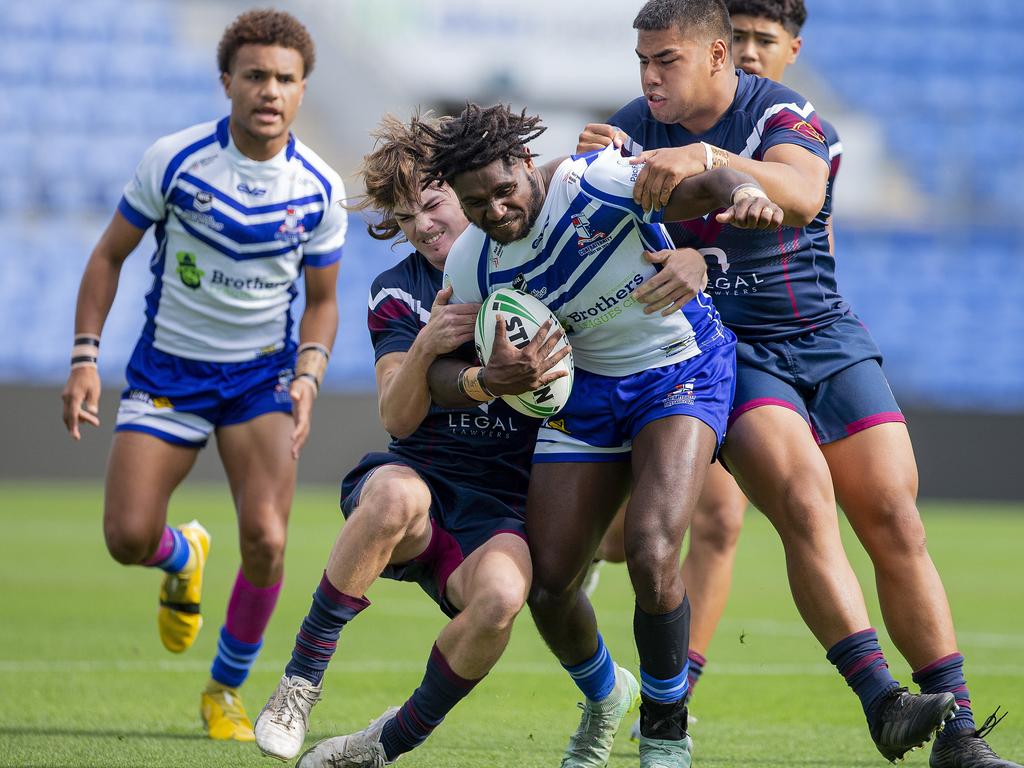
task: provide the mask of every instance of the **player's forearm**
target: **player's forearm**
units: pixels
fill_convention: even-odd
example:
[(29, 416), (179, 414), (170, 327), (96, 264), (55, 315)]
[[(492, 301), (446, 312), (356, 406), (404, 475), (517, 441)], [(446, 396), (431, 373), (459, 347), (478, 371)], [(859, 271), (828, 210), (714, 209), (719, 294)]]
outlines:
[(428, 378), (429, 388), (432, 400), (440, 406), (447, 408), (461, 408), (472, 405), (477, 405), (480, 401), (472, 399), (459, 385), (460, 374), (471, 364), (466, 361), (449, 357), (442, 357), (434, 361), (428, 372)]
[(680, 221), (694, 219), (724, 207), (732, 205), (732, 192), (740, 185), (746, 183), (757, 183), (750, 175), (731, 168), (719, 168), (695, 175), (683, 180), (674, 190), (664, 212), (664, 221)]
[(409, 436), (418, 428), (428, 413), (431, 401), (431, 395), (428, 383), (428, 371), (436, 358), (421, 348), (414, 342), (398, 368), (381, 384), (379, 398), (379, 411), (382, 424), (389, 434), (400, 438)]
[(820, 177), (812, 178), (805, 172), (785, 163), (753, 160), (729, 153), (729, 168), (751, 175), (758, 182), (772, 201), (782, 208), (784, 215), (783, 224), (792, 227), (803, 227), (812, 222), (823, 206), (827, 179), (827, 167), (822, 164)]
[(299, 345), (314, 343), (324, 346), (329, 352), (333, 347), (339, 323), (337, 300), (332, 296), (324, 300), (318, 301), (312, 301), (308, 299), (299, 325)]
[(76, 334), (92, 334), (100, 336), (116, 294), (121, 264), (102, 257), (98, 251), (94, 251), (87, 264), (81, 281), (77, 299), (74, 330)]

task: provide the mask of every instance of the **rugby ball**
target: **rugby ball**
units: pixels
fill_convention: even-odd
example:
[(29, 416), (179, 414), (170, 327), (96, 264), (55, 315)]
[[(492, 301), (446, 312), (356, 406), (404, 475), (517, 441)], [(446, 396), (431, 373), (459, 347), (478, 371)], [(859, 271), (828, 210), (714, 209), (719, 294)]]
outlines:
[[(490, 358), (494, 342), (497, 315), (501, 315), (509, 342), (519, 349), (525, 346), (533, 339), (539, 329), (548, 319), (552, 320), (552, 330), (561, 329), (561, 325), (553, 313), (540, 301), (527, 293), (511, 288), (495, 290), (484, 302), (479, 311), (475, 328), (475, 348), (480, 359), (485, 365)], [(566, 370), (568, 375), (534, 391), (515, 395), (501, 395), (502, 399), (515, 410), (528, 416), (545, 419), (556, 414), (565, 406), (572, 390), (574, 370), (571, 348), (569, 353), (550, 370)], [(556, 351), (570, 345), (563, 329), (563, 335), (556, 347)]]

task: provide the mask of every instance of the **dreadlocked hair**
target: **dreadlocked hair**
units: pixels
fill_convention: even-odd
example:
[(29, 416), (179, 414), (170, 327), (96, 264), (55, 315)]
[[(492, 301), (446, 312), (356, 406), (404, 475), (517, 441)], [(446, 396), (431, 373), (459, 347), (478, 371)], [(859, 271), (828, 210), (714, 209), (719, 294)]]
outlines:
[[(356, 174), (363, 179), (365, 194), (354, 198), (344, 206), (348, 211), (359, 212), (372, 210), (381, 214), (378, 222), (367, 222), (367, 231), (374, 239), (389, 240), (400, 234), (401, 229), (394, 216), (395, 207), (415, 207), (424, 188), (422, 167), (426, 156), (426, 150), (414, 128), (390, 114), (385, 114), (371, 135), (375, 140), (374, 150), (365, 156)], [(413, 124), (433, 124), (433, 118), (427, 113), (414, 115)]]
[(546, 128), (540, 124), (540, 116), (527, 116), (525, 107), (518, 115), (507, 106), (500, 104), (484, 108), (468, 102), (466, 107), (459, 117), (443, 119), (440, 123), (432, 125), (414, 118), (413, 127), (422, 137), (422, 141), (430, 154), (423, 168), (425, 186), (436, 181), (450, 184), (457, 175), (484, 167), (497, 160), (525, 159), (532, 156), (525, 146), (544, 132)]

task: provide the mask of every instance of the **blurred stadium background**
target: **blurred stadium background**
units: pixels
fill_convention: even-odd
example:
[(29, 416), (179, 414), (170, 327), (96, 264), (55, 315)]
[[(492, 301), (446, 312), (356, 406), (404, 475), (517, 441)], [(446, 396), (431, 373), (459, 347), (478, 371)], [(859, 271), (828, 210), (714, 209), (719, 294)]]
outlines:
[[(1012, 136), (1024, 113), (1024, 48), (1017, 43), (1024, 13), (1022, 0), (860, 0), (809, 0), (803, 52), (789, 82), (839, 128), (845, 152), (837, 189), (836, 235), (840, 285), (885, 352), (889, 380), (908, 414), (921, 466), (924, 496), (1024, 499), (1018, 443), (1024, 420), (1024, 220), (1018, 211), (1024, 158)], [(0, 258), (0, 319), (6, 341), (0, 348), (1, 425), (10, 439), (0, 455), (0, 477), (100, 477), (126, 360), (142, 323), (151, 236), (125, 265), (117, 301), (103, 334), (104, 426), (75, 447), (63, 434), (57, 396), (66, 375), (77, 286), (85, 261), (144, 149), (158, 136), (225, 114), (228, 106), (218, 84), (214, 50), (225, 24), (251, 4), (228, 0), (37, 0), (5, 4), (0, 19), (0, 222), (6, 243)], [(520, 0), (515, 9), (492, 0), (296, 0), (275, 4), (294, 13), (312, 29), (319, 58), (295, 132), (345, 175), (350, 194), (360, 191), (350, 176), (369, 145), (368, 132), (386, 110), (405, 117), (417, 103), (446, 113), (470, 100), (486, 103), (503, 100), (541, 114), (549, 128), (535, 148), (548, 158), (571, 150), (581, 126), (606, 115), (639, 92), (631, 6), (609, 0)], [(383, 443), (373, 396), (372, 356), (365, 325), (365, 300), (370, 279), (408, 251), (371, 240), (353, 215), (340, 276), (341, 328), (301, 478), (333, 483), (358, 455)], [(214, 456), (206, 456), (196, 471), (201, 479), (221, 476)]]

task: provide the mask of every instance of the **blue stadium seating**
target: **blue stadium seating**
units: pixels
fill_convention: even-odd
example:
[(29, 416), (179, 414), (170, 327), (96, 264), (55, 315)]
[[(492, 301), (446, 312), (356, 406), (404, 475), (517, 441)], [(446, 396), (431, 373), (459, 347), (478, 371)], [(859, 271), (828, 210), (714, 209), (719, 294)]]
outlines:
[[(933, 199), (942, 217), (928, 229), (846, 227), (840, 206), (836, 231), (840, 286), (881, 346), (893, 387), (903, 402), (956, 408), (1019, 409), (1024, 407), (1024, 223), (1017, 208), (1024, 163), (1015, 129), (1024, 119), (1024, 47), (1016, 42), (1024, 19), (1024, 0), (811, 0), (803, 56), (851, 108), (876, 117), (894, 150), (891, 156)], [(19, 331), (0, 355), (2, 376), (10, 380), (59, 382), (64, 377), (78, 281), (86, 258), (143, 151), (156, 137), (223, 114), (226, 108), (211, 51), (191, 49), (178, 33), (173, 0), (134, 0), (128, 10), (122, 0), (36, 0), (5, 4), (0, 23), (0, 137), (6, 155), (0, 170), (0, 223), (8, 243), (0, 269), (0, 324)], [(373, 363), (365, 322), (367, 292), (373, 276), (406, 255), (409, 246), (389, 247), (369, 238), (358, 217), (353, 216), (340, 272), (341, 327), (326, 386), (333, 389), (372, 389)], [(103, 376), (118, 381), (143, 319), (143, 297), (151, 281), (147, 263), (154, 244), (149, 235), (123, 268), (120, 291), (104, 333)]]

